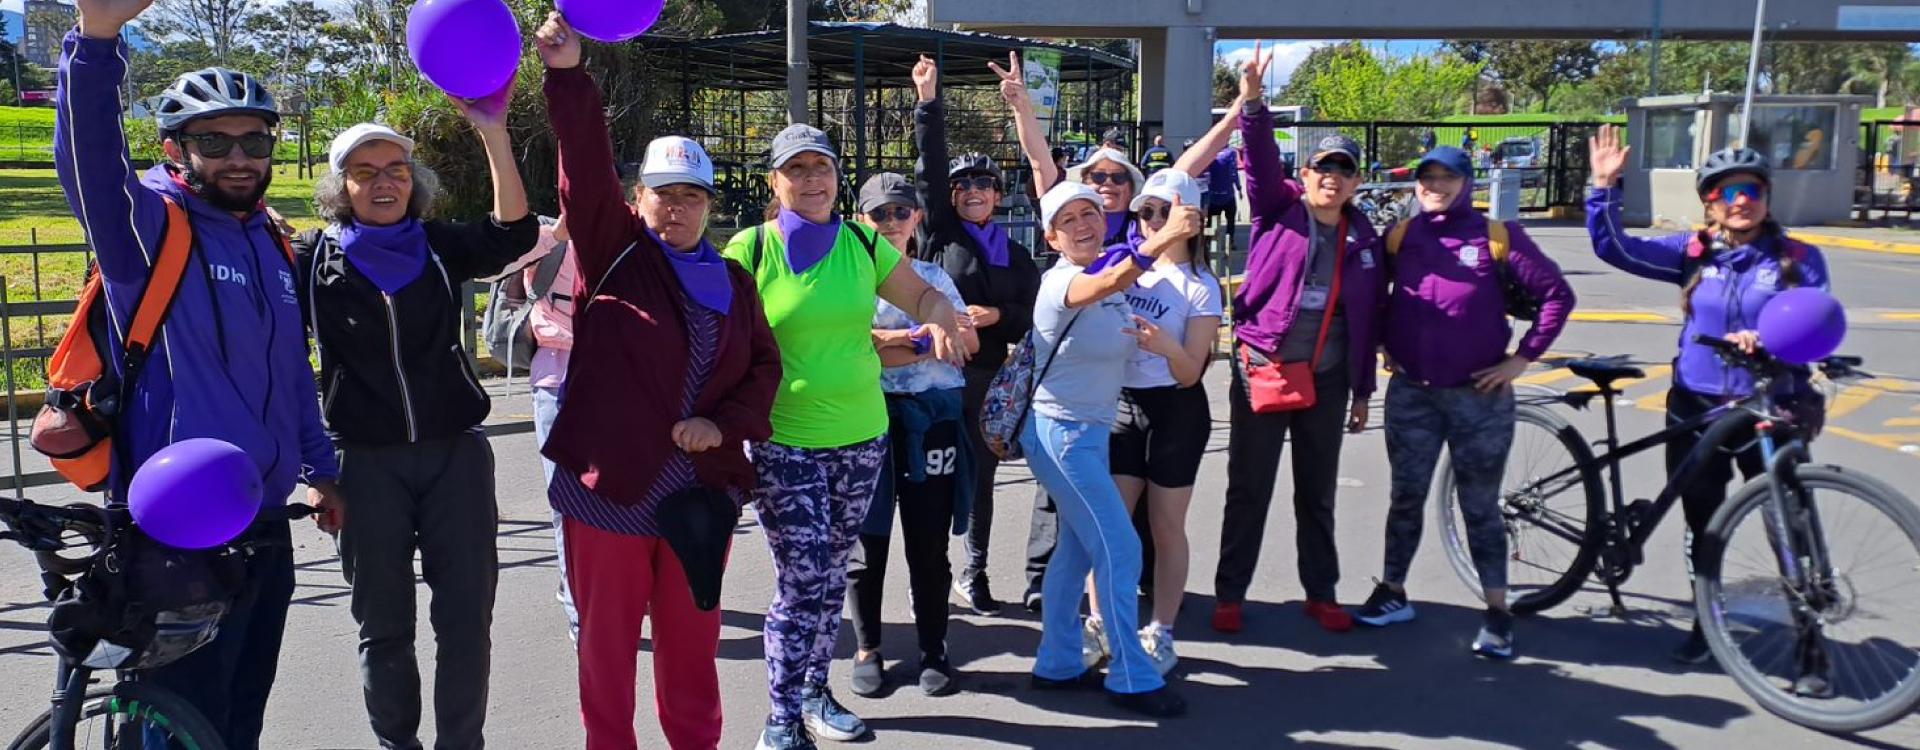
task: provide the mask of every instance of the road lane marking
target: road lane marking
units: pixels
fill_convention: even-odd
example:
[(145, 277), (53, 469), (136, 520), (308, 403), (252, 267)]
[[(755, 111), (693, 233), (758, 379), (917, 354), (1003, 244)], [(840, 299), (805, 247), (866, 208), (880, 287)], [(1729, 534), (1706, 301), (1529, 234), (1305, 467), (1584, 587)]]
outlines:
[(1895, 428), (1920, 428), (1920, 417), (1900, 417), (1886, 420), (1882, 423), (1884, 427)]
[(1564, 367), (1559, 367), (1544, 372), (1523, 376), (1515, 379), (1515, 383), (1530, 385), (1547, 385), (1574, 377), (1574, 372)]
[(1920, 311), (1885, 311), (1878, 314), (1879, 320), (1890, 322), (1920, 322)]
[(1827, 418), (1831, 420), (1851, 413), (1871, 402), (1884, 391), (1881, 389), (1855, 385), (1843, 388), (1835, 397), (1827, 410)]
[(1577, 310), (1570, 314), (1570, 320), (1585, 322), (1630, 323), (1662, 323), (1673, 322), (1676, 318), (1662, 313), (1643, 311), (1619, 310)]
[(1829, 424), (1824, 430), (1828, 433), (1867, 444), (1880, 447), (1920, 459), (1920, 435), (1910, 434), (1879, 434), (1858, 432)]

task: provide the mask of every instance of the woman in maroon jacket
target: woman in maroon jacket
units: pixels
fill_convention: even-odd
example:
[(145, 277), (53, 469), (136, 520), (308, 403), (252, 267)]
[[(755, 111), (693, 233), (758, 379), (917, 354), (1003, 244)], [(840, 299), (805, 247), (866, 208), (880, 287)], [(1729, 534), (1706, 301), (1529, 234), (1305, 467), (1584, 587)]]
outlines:
[(661, 138), (649, 145), (635, 211), (623, 201), (600, 93), (580, 64), (579, 37), (555, 14), (537, 34), (539, 52), (548, 68), (544, 89), (560, 152), (560, 193), (579, 267), (574, 347), (556, 421), (543, 451), (556, 465), (549, 500), (563, 519), (565, 566), (580, 618), (578, 642), (579, 684), (588, 748), (633, 748), (636, 654), (643, 619), (651, 617), (656, 701), (664, 733), (674, 748), (714, 748), (720, 741), (723, 720), (715, 668), (721, 615), (696, 607), (685, 567), (663, 538), (662, 500), (690, 490), (724, 491), (739, 507), (757, 480), (740, 444), (772, 437), (769, 416), (781, 375), (780, 358), (752, 278), (703, 239), (712, 192), (712, 164), (698, 144), (685, 138)]

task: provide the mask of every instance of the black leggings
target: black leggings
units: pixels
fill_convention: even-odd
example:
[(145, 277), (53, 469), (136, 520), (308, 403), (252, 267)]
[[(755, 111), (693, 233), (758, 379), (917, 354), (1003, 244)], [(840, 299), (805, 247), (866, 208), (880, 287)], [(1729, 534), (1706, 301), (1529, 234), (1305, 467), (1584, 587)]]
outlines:
[[(951, 449), (961, 437), (958, 425), (948, 422), (933, 426), (924, 438), (924, 454), (909, 456), (898, 450), (892, 451), (891, 469), (894, 473), (895, 509), (902, 532), (916, 628), (923, 659), (943, 659), (948, 628), (947, 589), (953, 580), (948, 557), (948, 539), (954, 512), (954, 500), (958, 482), (972, 480), (951, 472), (953, 462), (931, 460), (927, 454)], [(858, 645), (863, 650), (879, 650), (882, 638), (882, 600), (891, 536), (862, 533), (850, 556), (848, 598)], [(906, 481), (911, 460), (925, 462), (928, 472), (921, 483)], [(949, 473), (933, 474), (943, 464)]]
[[(1690, 531), (1697, 537), (1704, 533), (1714, 514), (1727, 497), (1729, 484), (1733, 479), (1733, 469), (1737, 466), (1743, 478), (1749, 480), (1765, 472), (1764, 460), (1752, 429), (1748, 428), (1734, 433), (1724, 445), (1733, 447), (1748, 446), (1736, 453), (1725, 449), (1707, 458), (1693, 482), (1681, 492), (1684, 514)], [(1701, 415), (1720, 405), (1725, 400), (1720, 397), (1694, 392), (1676, 383), (1667, 394), (1667, 422), (1670, 426)], [(1677, 437), (1665, 445), (1668, 477), (1678, 470), (1698, 443), (1708, 424), (1690, 434)], [(1798, 402), (1782, 402), (1781, 407), (1795, 412), (1811, 431), (1817, 431), (1824, 421), (1824, 402), (1817, 396)]]

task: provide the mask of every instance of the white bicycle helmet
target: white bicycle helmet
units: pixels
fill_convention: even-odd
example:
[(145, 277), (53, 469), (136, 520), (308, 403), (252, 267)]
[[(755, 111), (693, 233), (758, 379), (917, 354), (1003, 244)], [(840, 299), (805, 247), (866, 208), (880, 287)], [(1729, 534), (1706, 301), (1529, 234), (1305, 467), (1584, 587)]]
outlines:
[(279, 115), (274, 97), (263, 85), (247, 74), (218, 67), (211, 67), (183, 75), (160, 95), (154, 111), (161, 131), (178, 131), (192, 120), (204, 117), (237, 114), (256, 114), (266, 119), (270, 127), (279, 124)]

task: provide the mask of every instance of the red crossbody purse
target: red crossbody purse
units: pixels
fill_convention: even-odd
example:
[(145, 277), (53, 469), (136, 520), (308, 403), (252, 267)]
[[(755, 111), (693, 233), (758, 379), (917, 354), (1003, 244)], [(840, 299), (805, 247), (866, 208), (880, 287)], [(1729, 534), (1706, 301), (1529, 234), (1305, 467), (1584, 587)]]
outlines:
[(1347, 235), (1347, 223), (1344, 216), (1338, 227), (1338, 240), (1334, 264), (1333, 283), (1321, 323), (1312, 357), (1306, 362), (1271, 362), (1262, 357), (1257, 364), (1254, 360), (1255, 354), (1246, 344), (1240, 344), (1238, 353), (1246, 378), (1251, 405), (1255, 413), (1270, 413), (1302, 410), (1313, 406), (1317, 399), (1314, 383), (1314, 375), (1328, 335), (1332, 318), (1340, 297)]

